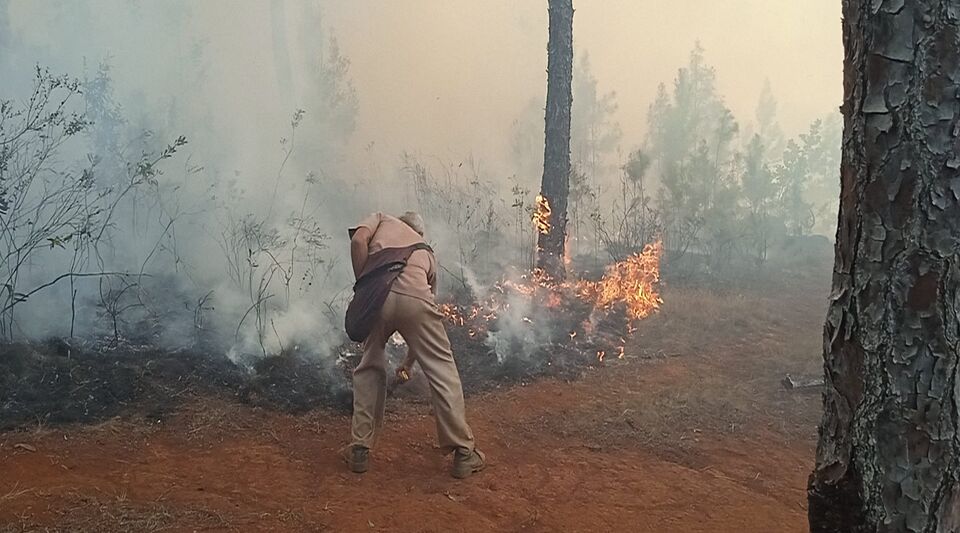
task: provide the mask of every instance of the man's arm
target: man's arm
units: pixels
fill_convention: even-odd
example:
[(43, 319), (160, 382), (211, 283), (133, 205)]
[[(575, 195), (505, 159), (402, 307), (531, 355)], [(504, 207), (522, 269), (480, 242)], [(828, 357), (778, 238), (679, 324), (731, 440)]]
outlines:
[(428, 280), (428, 284), (435, 299), (437, 296), (437, 288), (438, 284), (437, 273), (437, 263), (434, 254), (430, 252), (431, 259), (430, 260), (430, 269), (427, 274)]
[(364, 226), (360, 226), (354, 233), (351, 239), (351, 258), (354, 272), (357, 279), (360, 277), (369, 255), (369, 243), (372, 236), (372, 231)]

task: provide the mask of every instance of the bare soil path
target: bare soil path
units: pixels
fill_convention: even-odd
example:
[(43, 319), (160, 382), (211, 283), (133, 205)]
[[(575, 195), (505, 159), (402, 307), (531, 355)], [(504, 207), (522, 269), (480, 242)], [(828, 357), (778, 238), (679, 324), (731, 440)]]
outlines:
[(766, 294), (668, 289), (663, 312), (643, 323), (622, 361), (613, 361), (574, 382), (546, 381), (488, 392), (468, 399), (469, 418), (491, 465), (487, 471), (461, 482), (448, 477), (446, 460), (435, 449), (429, 406), (415, 390), (390, 401), (386, 431), (365, 476), (348, 473), (338, 454), (347, 434), (348, 418), (319, 409), (303, 416), (284, 415), (212, 398), (196, 398), (174, 416), (160, 421), (116, 420), (90, 427), (64, 427), (0, 433), (0, 531), (473, 531), (806, 532), (805, 483), (812, 464), (820, 403), (818, 392), (785, 392), (778, 382), (786, 374), (814, 374), (819, 371), (820, 332), (826, 295), (825, 284), (813, 282), (781, 287)]

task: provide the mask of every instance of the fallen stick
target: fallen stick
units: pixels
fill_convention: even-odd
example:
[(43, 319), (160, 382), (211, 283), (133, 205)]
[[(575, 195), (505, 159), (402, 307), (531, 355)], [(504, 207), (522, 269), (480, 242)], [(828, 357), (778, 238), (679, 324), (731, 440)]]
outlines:
[(788, 390), (792, 390), (814, 388), (820, 387), (824, 385), (824, 381), (823, 377), (794, 377), (787, 373), (781, 381), (783, 387)]

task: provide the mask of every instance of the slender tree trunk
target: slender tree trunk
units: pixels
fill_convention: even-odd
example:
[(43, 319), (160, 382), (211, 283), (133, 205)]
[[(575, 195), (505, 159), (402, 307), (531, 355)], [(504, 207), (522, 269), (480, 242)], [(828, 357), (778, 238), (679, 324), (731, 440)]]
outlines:
[(960, 532), (960, 436), (958, 432), (958, 344), (960, 340), (960, 151), (957, 138), (960, 125), (960, 0), (843, 0), (843, 22), (845, 53), (842, 185), (832, 294), (824, 332), (825, 392), (816, 464), (809, 483), (809, 519), (812, 532)]
[(570, 133), (572, 94), (573, 45), (572, 26), (574, 10), (571, 0), (549, 0), (548, 84), (545, 117), (545, 136), (544, 169), (540, 194), (548, 201), (551, 211), (549, 231), (538, 233), (538, 249), (536, 265), (554, 278), (560, 280), (565, 279), (564, 252), (567, 218), (567, 208), (569, 191), (570, 157)]

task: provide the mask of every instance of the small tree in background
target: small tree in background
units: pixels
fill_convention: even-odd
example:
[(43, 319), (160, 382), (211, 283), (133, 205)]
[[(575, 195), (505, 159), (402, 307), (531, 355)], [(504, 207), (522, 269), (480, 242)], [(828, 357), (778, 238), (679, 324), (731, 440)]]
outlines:
[(601, 94), (598, 81), (592, 71), (589, 55), (585, 52), (581, 56), (574, 69), (573, 80), (573, 101), (571, 119), (571, 157), (577, 167), (588, 176), (598, 179), (607, 177), (617, 170), (617, 163), (612, 161), (622, 137), (622, 130), (614, 118), (618, 110), (617, 95), (612, 91)]
[[(125, 163), (122, 176), (112, 176), (117, 181), (103, 185), (97, 182), (97, 159), (90, 156), (85, 167), (77, 168), (61, 161), (70, 143), (91, 124), (81, 107), (82, 82), (67, 77), (55, 76), (38, 67), (33, 92), (22, 106), (8, 100), (0, 102), (0, 288), (0, 338), (9, 340), (15, 332), (15, 310), (37, 293), (64, 281), (72, 283), (78, 278), (91, 277), (100, 278), (134, 276), (134, 271), (106, 271), (102, 244), (109, 243), (119, 205), (135, 190), (155, 183), (160, 171), (157, 164), (170, 157), (187, 141), (181, 137), (159, 153), (142, 153), (138, 160)], [(68, 254), (69, 259), (60, 261), (40, 258), (57, 252)]]
[(645, 178), (652, 163), (648, 154), (641, 148), (631, 153), (621, 172), (617, 189), (610, 195), (611, 201), (600, 206), (594, 200), (594, 208), (591, 215), (598, 240), (603, 246), (612, 261), (620, 261), (633, 254), (640, 252), (661, 230), (658, 212), (651, 206), (651, 197), (647, 194)]
[(782, 130), (778, 122), (777, 115), (778, 103), (775, 97), (769, 80), (766, 80), (759, 99), (755, 114), (758, 130), (754, 133), (759, 136), (770, 154), (778, 154), (782, 152), (785, 146), (785, 138)]
[(679, 70), (670, 93), (662, 84), (648, 114), (650, 155), (661, 182), (658, 203), (663, 217), (665, 245), (673, 260), (681, 258), (690, 250), (706, 254), (727, 249), (737, 233), (732, 224), (737, 218), (730, 216), (737, 210), (736, 178), (730, 174), (729, 161), (732, 142), (739, 130), (738, 124), (716, 90), (716, 71), (705, 63), (703, 48), (698, 43), (692, 51), (687, 65)]
[(747, 213), (746, 217), (752, 253), (756, 264), (761, 267), (766, 261), (770, 242), (778, 217), (777, 202), (777, 185), (772, 171), (766, 161), (765, 147), (759, 135), (754, 135), (742, 156), (742, 182), (744, 199)]

